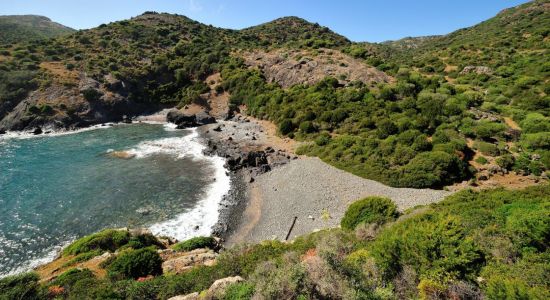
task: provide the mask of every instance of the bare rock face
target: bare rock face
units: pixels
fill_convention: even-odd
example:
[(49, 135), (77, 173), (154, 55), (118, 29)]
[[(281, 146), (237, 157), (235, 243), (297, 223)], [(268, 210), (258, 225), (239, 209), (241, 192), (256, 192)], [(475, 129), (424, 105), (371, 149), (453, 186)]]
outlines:
[(177, 252), (173, 250), (167, 249), (169, 250), (162, 250), (159, 254), (164, 261), (162, 265), (163, 273), (172, 273), (179, 274), (184, 272), (198, 265), (203, 265), (210, 266), (214, 264), (218, 254), (212, 250), (208, 249), (198, 249), (188, 252)]
[(474, 73), (479, 75), (484, 74), (488, 75), (492, 75), (493, 73), (492, 69), (488, 67), (484, 66), (467, 66), (459, 73), (461, 74), (465, 74)]
[(298, 84), (306, 84), (311, 85), (316, 83), (329, 76), (336, 77), (341, 85), (347, 85), (354, 81), (360, 81), (368, 85), (375, 83), (393, 82), (395, 80), (383, 72), (375, 68), (368, 65), (363, 61), (356, 59), (336, 50), (328, 49), (320, 49), (316, 52), (301, 50), (278, 50), (270, 52), (259, 51), (242, 54), (246, 64), (251, 67), (257, 67), (262, 71), (269, 82), (274, 82), (285, 88)]
[(207, 298), (216, 299), (221, 298), (223, 295), (227, 287), (232, 284), (243, 282), (245, 280), (241, 277), (239, 276), (235, 276), (233, 277), (229, 277), (216, 280), (210, 287), (208, 290), (207, 294)]

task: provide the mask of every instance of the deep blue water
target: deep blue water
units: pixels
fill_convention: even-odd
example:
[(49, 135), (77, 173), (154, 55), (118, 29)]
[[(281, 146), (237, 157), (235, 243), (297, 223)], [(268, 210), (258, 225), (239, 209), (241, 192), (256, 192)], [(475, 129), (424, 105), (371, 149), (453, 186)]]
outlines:
[[(116, 125), (116, 126), (63, 135), (22, 138), (12, 138), (0, 137), (0, 275), (21, 271), (39, 262), (38, 259), (53, 255), (60, 246), (76, 238), (105, 228), (147, 226), (176, 218), (183, 213), (191, 211), (205, 196), (216, 175), (216, 163), (211, 159), (200, 155), (200, 145), (191, 138), (194, 132), (169, 130), (163, 125), (144, 124)], [(173, 230), (189, 233), (189, 228), (197, 225), (184, 216)], [(114, 151), (125, 151), (135, 157), (128, 159), (118, 158), (112, 155)]]

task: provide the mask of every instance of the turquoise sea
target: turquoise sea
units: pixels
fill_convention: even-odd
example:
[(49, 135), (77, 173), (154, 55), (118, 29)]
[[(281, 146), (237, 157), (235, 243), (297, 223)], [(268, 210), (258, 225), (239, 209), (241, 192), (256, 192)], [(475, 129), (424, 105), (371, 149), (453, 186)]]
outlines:
[(180, 239), (210, 233), (210, 228), (217, 221), (219, 201), (229, 188), (229, 179), (225, 172), (222, 158), (202, 156), (203, 147), (195, 130), (176, 130), (161, 124), (126, 124), (100, 127), (79, 132), (37, 136), (7, 134), (0, 137), (0, 276), (23, 271), (54, 258), (60, 248), (76, 238), (105, 228), (122, 227), (149, 227), (154, 233), (169, 235)]

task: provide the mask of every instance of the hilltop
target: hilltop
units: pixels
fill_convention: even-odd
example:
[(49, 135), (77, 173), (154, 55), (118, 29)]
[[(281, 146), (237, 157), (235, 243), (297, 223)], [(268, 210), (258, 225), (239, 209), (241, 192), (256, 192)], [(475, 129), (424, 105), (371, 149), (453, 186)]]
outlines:
[(0, 44), (7, 43), (15, 43), (34, 40), (56, 37), (74, 32), (75, 30), (55, 22), (46, 17), (34, 15), (14, 15), (10, 16), (0, 16)]

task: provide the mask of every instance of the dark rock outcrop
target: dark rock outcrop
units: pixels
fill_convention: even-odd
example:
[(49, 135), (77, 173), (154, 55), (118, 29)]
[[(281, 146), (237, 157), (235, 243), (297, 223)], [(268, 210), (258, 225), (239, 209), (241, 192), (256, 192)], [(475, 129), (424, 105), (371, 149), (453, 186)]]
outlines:
[(214, 118), (204, 111), (199, 112), (195, 114), (190, 114), (184, 113), (178, 110), (173, 110), (167, 113), (167, 121), (176, 124), (178, 129), (181, 129), (190, 127), (194, 127), (203, 125), (215, 123), (216, 121)]

